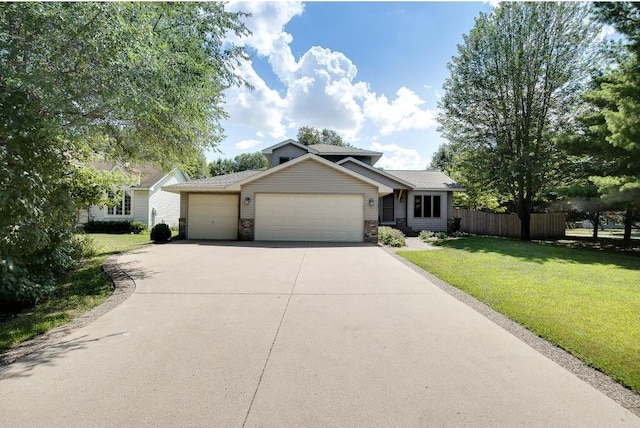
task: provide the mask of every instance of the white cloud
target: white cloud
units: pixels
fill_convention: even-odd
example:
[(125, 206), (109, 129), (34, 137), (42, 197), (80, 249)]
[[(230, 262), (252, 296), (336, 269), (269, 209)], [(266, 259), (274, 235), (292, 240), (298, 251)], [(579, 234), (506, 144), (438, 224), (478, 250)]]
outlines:
[(502, 1), (503, 0), (487, 0), (489, 1), (484, 1), (484, 3), (488, 3), (492, 8), (496, 8)]
[(234, 35), (229, 36), (230, 41), (254, 48), (260, 56), (267, 58), (277, 76), (284, 81), (288, 81), (291, 73), (295, 68), (295, 59), (289, 46), (293, 39), (291, 35), (283, 30), (286, 24), (294, 17), (303, 13), (304, 5), (300, 2), (230, 2), (225, 9), (232, 11), (243, 11), (253, 15), (242, 20), (252, 33), (249, 37), (241, 39)]
[(364, 113), (368, 119), (372, 120), (375, 124), (379, 126), (381, 135), (389, 135), (396, 131), (402, 131), (412, 129), (425, 129), (436, 125), (435, 119), (436, 115), (434, 110), (420, 108), (426, 103), (416, 93), (405, 87), (401, 87), (396, 94), (396, 98), (390, 102), (385, 95), (377, 97), (375, 93), (368, 94), (364, 103)]
[(237, 70), (255, 89), (251, 90), (245, 87), (231, 87), (225, 92), (226, 98), (226, 104), (225, 109), (229, 115), (232, 122), (256, 129), (260, 133), (269, 135), (274, 138), (282, 138), (286, 132), (283, 115), (287, 105), (287, 101), (281, 97), (277, 91), (269, 88), (262, 78), (257, 75), (250, 62), (243, 62)]
[(422, 170), (426, 168), (427, 163), (416, 150), (402, 147), (396, 144), (382, 144), (374, 141), (370, 146), (371, 150), (382, 152), (384, 153), (383, 157), (377, 162), (376, 166), (391, 170)]
[(331, 128), (348, 137), (353, 136), (359, 131), (364, 120), (362, 109), (357, 100), (365, 94), (367, 89), (362, 83), (352, 83), (358, 69), (344, 54), (319, 47), (312, 47), (303, 55), (298, 63), (294, 78), (287, 91), (288, 107), (287, 113), (293, 127), (298, 127), (306, 125)]
[(246, 139), (240, 141), (235, 144), (235, 147), (241, 149), (249, 149), (261, 144), (261, 141), (256, 140), (252, 139)]
[(286, 24), (294, 17), (303, 13), (305, 7), (300, 3), (282, 2), (231, 2), (227, 8), (234, 11), (240, 10), (251, 13), (252, 17), (245, 19), (246, 25), (254, 34), (241, 40), (231, 35), (228, 40), (254, 48), (258, 56), (267, 60), (275, 74), (284, 85), (285, 91), (281, 93), (269, 87), (253, 68), (251, 61), (242, 64), (237, 71), (255, 88), (251, 90), (244, 87), (227, 89), (226, 94), (227, 103), (226, 110), (230, 116), (230, 122), (253, 128), (258, 134), (278, 138), (284, 137), (287, 130), (306, 125), (334, 129), (348, 140), (355, 140), (365, 124), (373, 125), (381, 135), (389, 135), (394, 132), (435, 126), (435, 112), (424, 107), (425, 102), (414, 91), (402, 86), (391, 101), (383, 94), (379, 95), (371, 91), (368, 83), (355, 80), (358, 71), (356, 66), (345, 54), (318, 46), (313, 46), (296, 61), (291, 50), (292, 35), (284, 31)]

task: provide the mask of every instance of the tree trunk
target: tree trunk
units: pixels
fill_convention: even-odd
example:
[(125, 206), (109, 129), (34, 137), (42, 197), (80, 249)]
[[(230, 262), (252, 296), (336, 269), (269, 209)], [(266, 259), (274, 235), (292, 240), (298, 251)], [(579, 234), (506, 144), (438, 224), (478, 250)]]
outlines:
[(596, 239), (598, 238), (598, 229), (600, 225), (600, 213), (598, 212), (593, 215), (591, 219), (590, 219), (593, 225), (593, 238)]
[(631, 235), (632, 227), (634, 219), (634, 214), (632, 209), (628, 208), (625, 214), (624, 223), (625, 227), (624, 232), (623, 242), (625, 246), (629, 246), (631, 242)]
[(529, 241), (531, 238), (530, 230), (531, 218), (531, 211), (529, 208), (529, 203), (525, 198), (520, 199), (516, 209), (516, 211), (521, 223), (521, 228), (520, 239), (522, 240)]

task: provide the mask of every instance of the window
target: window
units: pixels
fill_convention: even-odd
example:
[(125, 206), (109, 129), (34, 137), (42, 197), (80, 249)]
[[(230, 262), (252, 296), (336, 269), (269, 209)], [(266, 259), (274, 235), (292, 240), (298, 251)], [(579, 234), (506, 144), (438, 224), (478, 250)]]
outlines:
[(286, 162), (292, 159), (289, 157), (279, 157), (279, 164), (285, 163)]
[(441, 196), (437, 195), (418, 195), (414, 197), (414, 217), (425, 218), (441, 218)]
[(132, 198), (132, 191), (126, 188), (123, 192), (122, 198), (117, 205), (107, 207), (107, 215), (114, 216), (131, 216)]

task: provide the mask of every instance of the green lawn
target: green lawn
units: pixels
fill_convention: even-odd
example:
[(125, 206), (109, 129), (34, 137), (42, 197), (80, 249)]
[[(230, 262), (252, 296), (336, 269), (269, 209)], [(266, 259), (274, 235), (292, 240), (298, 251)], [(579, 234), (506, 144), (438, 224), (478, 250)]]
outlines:
[(4, 350), (62, 324), (102, 303), (113, 291), (112, 283), (101, 270), (101, 266), (108, 256), (119, 253), (134, 250), (150, 243), (149, 232), (136, 235), (125, 235), (91, 234), (86, 236), (93, 238), (96, 248), (96, 255), (83, 261), (79, 267), (68, 275), (55, 294), (48, 301), (38, 305), (35, 309), (24, 312), (16, 316), (0, 321), (0, 351)]
[(454, 286), (463, 290), (536, 333), (567, 350), (590, 365), (606, 373), (623, 384), (640, 392), (640, 259), (638, 255), (564, 247), (490, 237), (471, 237), (441, 241), (437, 243), (444, 249), (436, 251), (400, 251), (398, 254)]

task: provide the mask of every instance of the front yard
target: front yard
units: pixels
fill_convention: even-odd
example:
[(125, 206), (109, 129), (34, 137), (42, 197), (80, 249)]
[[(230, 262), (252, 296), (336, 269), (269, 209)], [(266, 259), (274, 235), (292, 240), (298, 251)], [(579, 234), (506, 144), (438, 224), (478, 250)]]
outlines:
[(62, 324), (102, 303), (113, 291), (112, 283), (101, 270), (102, 263), (111, 255), (133, 250), (141, 247), (150, 243), (149, 232), (137, 235), (90, 234), (85, 236), (92, 238), (95, 244), (95, 255), (83, 261), (81, 265), (67, 276), (66, 280), (53, 297), (39, 305), (35, 309), (24, 312), (14, 317), (0, 318), (0, 352)]
[(628, 387), (640, 392), (640, 257), (636, 254), (622, 254), (617, 252), (570, 248), (553, 245), (487, 237), (471, 237), (439, 241), (442, 251), (400, 251), (398, 254), (454, 286), (461, 289), (543, 337), (567, 350), (590, 365), (604, 372)]

